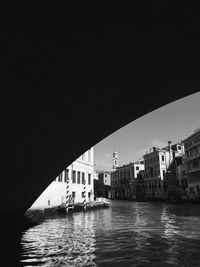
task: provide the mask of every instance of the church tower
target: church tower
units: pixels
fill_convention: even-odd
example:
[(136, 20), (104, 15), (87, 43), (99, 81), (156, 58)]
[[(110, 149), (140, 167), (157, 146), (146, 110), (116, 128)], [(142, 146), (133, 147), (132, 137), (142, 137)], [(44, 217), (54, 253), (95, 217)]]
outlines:
[(112, 167), (114, 171), (119, 165), (118, 162), (119, 161), (118, 152), (117, 153), (116, 148), (113, 153), (113, 158), (112, 159), (113, 163), (113, 167)]

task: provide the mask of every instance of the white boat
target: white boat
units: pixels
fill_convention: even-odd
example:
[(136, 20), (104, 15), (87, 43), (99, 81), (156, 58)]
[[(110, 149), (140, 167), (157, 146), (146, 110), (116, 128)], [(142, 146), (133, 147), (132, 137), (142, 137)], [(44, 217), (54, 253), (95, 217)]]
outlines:
[(95, 201), (98, 203), (103, 203), (104, 207), (110, 207), (111, 203), (112, 202), (108, 199), (103, 197), (99, 197), (98, 199), (97, 197)]

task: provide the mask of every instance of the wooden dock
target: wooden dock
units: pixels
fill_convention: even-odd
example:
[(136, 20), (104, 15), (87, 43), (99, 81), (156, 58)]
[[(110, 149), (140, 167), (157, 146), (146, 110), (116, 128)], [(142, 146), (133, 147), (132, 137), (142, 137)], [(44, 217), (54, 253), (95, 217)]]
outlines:
[(59, 213), (67, 213), (75, 212), (91, 210), (103, 208), (109, 208), (111, 204), (109, 201), (98, 200), (98, 199), (95, 201), (86, 203), (86, 207), (84, 204), (85, 203), (74, 203), (69, 205), (68, 208), (68, 212), (67, 211), (67, 209), (66, 204), (61, 204), (63, 205), (58, 206), (57, 211)]

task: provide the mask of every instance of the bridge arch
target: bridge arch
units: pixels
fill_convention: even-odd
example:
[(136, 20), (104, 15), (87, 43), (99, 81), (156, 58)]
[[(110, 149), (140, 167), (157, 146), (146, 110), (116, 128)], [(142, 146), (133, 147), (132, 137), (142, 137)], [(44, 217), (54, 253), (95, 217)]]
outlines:
[[(4, 50), (1, 86), (1, 153), (2, 157), (1, 166), (1, 189), (0, 200), (2, 210), (24, 210), (29, 207), (52, 180), (67, 166), (89, 148), (116, 130), (145, 114), (180, 98), (199, 91), (200, 85), (200, 50), (199, 25), (195, 18), (196, 7), (177, 6), (178, 16), (171, 6), (163, 3), (143, 6), (137, 0), (134, 5), (117, 11), (94, 6), (92, 9), (78, 8), (62, 9), (54, 4), (46, 9), (37, 9), (27, 2), (25, 8), (13, 8), (1, 15), (5, 22), (1, 37), (6, 40)], [(186, 16), (187, 22), (183, 23)]]

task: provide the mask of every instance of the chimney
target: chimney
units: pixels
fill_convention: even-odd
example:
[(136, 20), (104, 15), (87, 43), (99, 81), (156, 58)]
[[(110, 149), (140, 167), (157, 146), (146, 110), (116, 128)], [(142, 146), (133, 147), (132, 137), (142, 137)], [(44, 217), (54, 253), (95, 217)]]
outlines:
[(153, 149), (154, 153), (156, 150), (156, 148), (154, 146)]
[(170, 164), (172, 160), (173, 162), (173, 153), (171, 154), (172, 151), (171, 144), (173, 142), (169, 141), (168, 142), (169, 157), (169, 162)]
[(170, 153), (171, 151), (171, 143), (173, 142), (169, 141), (168, 142), (168, 149)]

